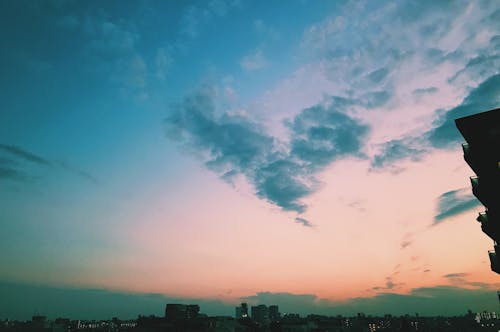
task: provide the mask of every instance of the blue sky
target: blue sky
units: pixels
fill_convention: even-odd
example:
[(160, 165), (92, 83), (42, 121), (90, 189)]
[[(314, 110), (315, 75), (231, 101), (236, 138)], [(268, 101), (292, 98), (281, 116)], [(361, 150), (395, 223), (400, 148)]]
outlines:
[[(0, 107), (0, 246), (0, 281), (47, 287), (100, 288), (105, 292), (159, 293), (168, 298), (195, 298), (232, 305), (242, 299), (263, 301), (262, 294), (306, 295), (314, 306), (336, 307), (338, 303), (417, 296), (423, 288), (437, 291), (493, 293), (498, 284), (488, 265), (486, 252), (492, 244), (473, 221), (481, 207), (469, 191), (467, 179), (472, 172), (462, 160), (454, 118), (500, 107), (500, 7), (495, 1), (453, 2), (288, 1), (249, 2), (244, 0), (84, 2), (49, 0), (1, 2)], [(453, 246), (467, 245), (467, 255), (460, 254)], [(375, 266), (360, 266), (359, 259), (371, 261)]]

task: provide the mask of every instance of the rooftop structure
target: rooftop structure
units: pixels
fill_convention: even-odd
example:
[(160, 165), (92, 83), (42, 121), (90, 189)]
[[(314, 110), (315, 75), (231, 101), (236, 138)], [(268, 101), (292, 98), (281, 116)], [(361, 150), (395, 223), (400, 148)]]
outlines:
[(476, 220), (480, 222), (483, 232), (491, 238), (494, 242), (494, 250), (489, 252), (490, 264), (493, 271), (500, 274), (500, 248), (498, 244), (500, 241), (500, 195), (498, 191), (500, 183), (500, 108), (457, 119), (455, 121), (457, 128), (465, 139), (467, 143), (462, 144), (465, 160), (477, 176), (470, 178), (474, 196), (485, 206), (486, 210), (484, 213), (480, 213)]

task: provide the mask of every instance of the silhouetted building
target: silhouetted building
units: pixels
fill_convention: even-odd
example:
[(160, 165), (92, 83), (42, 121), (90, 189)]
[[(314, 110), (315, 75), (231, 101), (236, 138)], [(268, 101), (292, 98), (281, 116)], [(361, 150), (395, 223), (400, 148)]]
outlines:
[(475, 196), (486, 208), (485, 213), (480, 213), (477, 219), (481, 224), (482, 231), (494, 240), (494, 250), (489, 252), (491, 268), (495, 272), (500, 273), (500, 249), (498, 245), (500, 237), (500, 151), (500, 108), (489, 111), (457, 119), (455, 121), (457, 127), (465, 139), (467, 143), (462, 144), (465, 160), (476, 174), (476, 177), (471, 177), (472, 191)]
[(241, 303), (241, 305), (235, 308), (235, 316), (237, 319), (244, 318), (248, 317), (248, 307), (247, 303)]
[(278, 321), (280, 320), (280, 316), (279, 307), (276, 305), (272, 305), (270, 306), (269, 307), (269, 317), (270, 321)]
[(497, 291), (497, 295), (499, 302), (499, 306), (500, 304), (500, 291)]
[(199, 314), (200, 309), (199, 305), (193, 304), (189, 304), (191, 305), (187, 305), (187, 319), (190, 319), (197, 318)]
[(48, 327), (48, 323), (46, 317), (47, 316), (36, 315), (34, 316), (32, 316), (32, 326), (36, 328), (44, 328)]
[(189, 305), (181, 304), (167, 304), (165, 311), (165, 317), (167, 321), (178, 321), (182, 320), (191, 319), (198, 317), (199, 311), (199, 306), (194, 304)]
[(257, 306), (252, 306), (251, 309), (251, 316), (253, 320), (261, 325), (265, 325), (269, 324), (269, 310), (267, 306), (265, 305), (259, 305)]

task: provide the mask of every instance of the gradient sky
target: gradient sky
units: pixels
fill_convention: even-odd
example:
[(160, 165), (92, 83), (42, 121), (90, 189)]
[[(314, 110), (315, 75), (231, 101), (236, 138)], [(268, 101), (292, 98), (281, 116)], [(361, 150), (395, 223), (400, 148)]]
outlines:
[[(135, 298), (155, 299), (159, 315), (166, 299), (202, 303), (202, 312), (232, 314), (235, 303), (277, 303), (288, 311), (329, 313), (386, 312), (463, 313), (467, 310), (497, 310), (496, 288), (500, 288), (498, 275), (490, 271), (487, 252), (494, 245), (473, 219), (482, 208), (470, 192), (468, 177), (474, 174), (462, 159), (461, 138), (453, 123), (455, 118), (500, 107), (500, 9), (499, 1), (257, 1), (233, 0), (180, 1), (0, 1), (0, 223), (0, 317), (29, 317), (35, 309), (53, 315), (75, 313), (54, 294), (107, 296), (110, 306)], [(90, 316), (147, 314), (151, 306), (122, 309), (95, 309)], [(16, 307), (13, 303), (21, 302), (30, 293), (34, 304)]]

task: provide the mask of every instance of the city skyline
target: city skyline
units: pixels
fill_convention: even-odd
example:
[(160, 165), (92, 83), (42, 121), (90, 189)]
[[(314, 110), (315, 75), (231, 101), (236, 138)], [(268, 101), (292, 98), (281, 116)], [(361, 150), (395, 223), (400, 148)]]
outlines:
[(90, 301), (96, 296), (109, 305), (123, 305), (123, 310), (133, 312), (139, 303), (150, 305), (171, 300), (204, 304), (214, 313), (224, 313), (242, 301), (251, 304), (276, 303), (280, 308), (297, 312), (339, 313), (439, 310), (447, 314), (498, 309), (499, 276), (490, 271), (487, 252), (494, 245), (474, 220), (484, 209), (471, 192), (468, 177), (475, 174), (463, 159), (462, 138), (455, 126), (454, 119), (500, 107), (500, 6), (497, 1), (413, 2), (328, 1), (252, 2), (246, 0), (82, 2), (48, 0), (0, 2), (1, 44), (0, 153), (0, 291), (0, 313), (18, 311), (16, 304), (31, 296), (32, 310), (57, 311), (56, 293), (64, 304), (80, 296)]
[(30, 320), (23, 321), (7, 319), (0, 320), (0, 330), (5, 332), (38, 331), (50, 332), (55, 331), (61, 332), (80, 331), (106, 331), (110, 332), (127, 331), (179, 331), (192, 332), (209, 331), (213, 332), (222, 331), (262, 331), (304, 331), (324, 332), (333, 331), (352, 332), (367, 331), (373, 332), (378, 331), (431, 331), (436, 330), (496, 331), (499, 325), (499, 317), (497, 312), (484, 311), (475, 313), (469, 310), (464, 314), (449, 317), (439, 316), (422, 316), (417, 313), (413, 315), (407, 314), (399, 316), (390, 314), (380, 315), (370, 315), (360, 312), (352, 316), (337, 315), (333, 316), (313, 314), (302, 315), (291, 313), (281, 313), (277, 305), (265, 305), (251, 306), (251, 312), (249, 316), (247, 303), (242, 303), (236, 308), (235, 317), (225, 316), (210, 316), (200, 312), (200, 305), (194, 304), (166, 303), (164, 316), (148, 315), (140, 315), (135, 319), (125, 319), (114, 317), (105, 319), (91, 320), (62, 317), (51, 319), (39, 314), (32, 316)]

